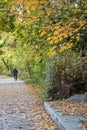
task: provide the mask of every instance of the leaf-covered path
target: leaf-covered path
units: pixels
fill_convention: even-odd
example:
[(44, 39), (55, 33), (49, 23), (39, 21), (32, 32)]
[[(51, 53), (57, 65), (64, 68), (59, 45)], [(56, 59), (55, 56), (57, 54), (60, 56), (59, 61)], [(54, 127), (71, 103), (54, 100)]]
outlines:
[(17, 82), (12, 78), (0, 78), (0, 130), (55, 130), (57, 129), (55, 125), (50, 119), (45, 112), (43, 106), (40, 102), (37, 95), (33, 94), (31, 89), (22, 82), (23, 81), (18, 80)]

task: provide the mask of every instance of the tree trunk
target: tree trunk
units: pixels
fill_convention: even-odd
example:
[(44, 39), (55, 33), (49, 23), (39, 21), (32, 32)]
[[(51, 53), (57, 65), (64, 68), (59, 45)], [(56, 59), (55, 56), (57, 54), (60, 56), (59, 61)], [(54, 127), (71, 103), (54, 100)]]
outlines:
[(8, 71), (9, 71), (10, 68), (7, 62), (3, 59), (2, 60)]
[(28, 61), (27, 66), (28, 73), (30, 77), (31, 78), (32, 78), (31, 67), (30, 68), (30, 63)]

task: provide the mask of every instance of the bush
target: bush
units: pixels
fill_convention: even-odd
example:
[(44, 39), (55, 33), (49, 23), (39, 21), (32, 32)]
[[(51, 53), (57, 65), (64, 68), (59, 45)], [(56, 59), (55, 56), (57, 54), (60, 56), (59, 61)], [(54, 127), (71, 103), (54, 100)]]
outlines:
[(58, 54), (58, 56), (54, 57), (54, 59), (50, 68), (51, 68), (50, 73), (50, 79), (52, 86), (53, 87), (49, 88), (47, 94), (48, 92), (48, 97), (52, 96), (51, 97), (52, 101), (55, 98), (66, 98), (76, 93), (82, 93), (86, 91), (87, 91), (87, 86), (86, 88), (87, 82), (87, 59), (85, 55), (85, 57), (81, 57), (77, 54), (70, 51), (66, 52), (65, 52), (61, 54)]

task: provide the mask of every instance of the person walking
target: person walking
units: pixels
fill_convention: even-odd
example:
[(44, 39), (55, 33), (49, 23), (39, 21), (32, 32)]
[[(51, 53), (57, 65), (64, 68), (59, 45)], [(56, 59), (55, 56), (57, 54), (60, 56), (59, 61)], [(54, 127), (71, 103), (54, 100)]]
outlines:
[(13, 73), (14, 79), (17, 80), (17, 78), (18, 70), (15, 68), (14, 67)]

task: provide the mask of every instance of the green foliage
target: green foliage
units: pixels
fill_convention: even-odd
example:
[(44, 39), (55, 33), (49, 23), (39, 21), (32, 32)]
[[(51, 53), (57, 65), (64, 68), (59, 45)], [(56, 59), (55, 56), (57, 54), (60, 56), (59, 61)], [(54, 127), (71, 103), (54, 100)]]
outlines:
[(5, 1), (1, 1), (0, 4), (0, 30), (3, 31), (8, 32), (12, 32), (13, 31), (15, 27), (14, 24), (15, 18), (14, 14), (12, 14), (11, 8), (10, 1), (6, 2)]
[[(86, 83), (86, 63), (87, 47), (86, 43), (87, 39), (87, 15), (86, 17), (87, 11), (87, 1), (81, 0), (72, 0), (74, 1), (68, 0), (59, 0), (55, 1), (51, 0), (47, 1), (46, 0), (42, 1), (36, 0), (32, 0), (23, 2), (23, 0), (17, 0), (15, 1), (11, 0), (7, 0), (9, 1), (0, 2), (0, 33), (1, 31), (0, 38), (0, 58), (1, 62), (0, 64), (2, 69), (4, 68), (6, 73), (11, 73), (13, 68), (16, 67), (18, 68), (20, 78), (25, 79), (29, 79), (35, 83), (37, 82), (43, 86), (45, 90), (46, 98), (48, 95), (53, 96), (52, 99), (61, 96), (67, 97), (71, 94), (77, 92), (81, 92), (77, 89), (84, 90), (78, 87), (82, 85), (85, 89)], [(65, 92), (66, 89), (66, 94)]]

